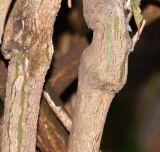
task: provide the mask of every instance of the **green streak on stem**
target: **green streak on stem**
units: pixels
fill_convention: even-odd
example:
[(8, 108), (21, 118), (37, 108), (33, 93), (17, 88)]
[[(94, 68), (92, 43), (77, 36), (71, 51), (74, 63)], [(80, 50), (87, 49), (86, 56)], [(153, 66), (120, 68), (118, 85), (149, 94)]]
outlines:
[(23, 134), (22, 120), (22, 111), (19, 117), (18, 126), (18, 150), (22, 142)]
[(14, 79), (12, 84), (12, 88), (15, 83), (19, 75), (19, 71), (18, 64), (16, 62), (16, 66)]
[(115, 37), (118, 38), (119, 32), (119, 18), (120, 17), (116, 16), (114, 18), (114, 29)]
[(106, 56), (106, 63), (107, 71), (108, 71), (110, 64), (110, 56), (112, 44), (111, 37), (112, 30), (112, 26), (109, 24), (107, 24), (106, 29), (107, 39), (107, 43)]
[(21, 106), (21, 112), (19, 117), (18, 126), (18, 150), (20, 150), (20, 146), (22, 142), (23, 136), (23, 128), (22, 124), (23, 114), (24, 107), (25, 97), (25, 92), (26, 78), (24, 78), (24, 79), (21, 92), (21, 104), (20, 102)]
[(101, 46), (103, 46), (104, 37), (104, 33), (102, 33), (101, 38)]
[(2, 5), (2, 1), (4, 0), (0, 0), (0, 7)]
[(48, 47), (44, 49), (45, 57), (46, 55), (47, 60), (49, 60), (49, 56)]
[(25, 56), (21, 51), (17, 50), (13, 50), (13, 52), (11, 52), (11, 58), (15, 59), (18, 63), (24, 65), (25, 57)]

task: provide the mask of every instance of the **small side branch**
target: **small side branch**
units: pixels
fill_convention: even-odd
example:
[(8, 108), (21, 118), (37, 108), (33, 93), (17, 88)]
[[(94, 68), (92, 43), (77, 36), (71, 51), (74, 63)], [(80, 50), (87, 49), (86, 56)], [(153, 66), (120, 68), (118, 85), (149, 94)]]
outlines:
[(62, 123), (67, 130), (68, 131), (70, 132), (72, 124), (72, 121), (70, 117), (62, 106), (56, 106), (56, 105), (52, 99), (51, 98), (49, 94), (45, 91), (43, 91), (43, 95), (46, 100), (48, 104), (52, 110), (56, 115), (57, 117)]
[(146, 23), (145, 19), (144, 21), (143, 19), (142, 24), (139, 31), (136, 32), (136, 33), (132, 39), (133, 42), (131, 50), (133, 50), (136, 44), (139, 39), (139, 37), (141, 34)]

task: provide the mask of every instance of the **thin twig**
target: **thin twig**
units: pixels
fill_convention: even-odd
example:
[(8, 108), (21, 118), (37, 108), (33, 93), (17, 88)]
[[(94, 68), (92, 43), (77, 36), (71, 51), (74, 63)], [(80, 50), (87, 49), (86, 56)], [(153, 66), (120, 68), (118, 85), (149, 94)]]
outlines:
[(0, 3), (0, 44), (1, 44), (3, 32), (4, 31), (4, 27), (6, 19), (7, 14), (9, 9), (10, 3), (11, 5), (12, 0), (1, 0)]
[(144, 21), (143, 19), (142, 24), (139, 31), (138, 30), (132, 39), (132, 43), (133, 42), (131, 50), (133, 50), (135, 46), (135, 45), (139, 39), (139, 37), (141, 34), (146, 23), (145, 19)]
[(132, 15), (133, 15), (131, 11), (130, 11), (128, 15), (127, 16), (127, 21), (129, 22), (131, 19)]
[(56, 106), (54, 102), (51, 98), (49, 94), (45, 91), (43, 91), (43, 95), (47, 102), (50, 107), (57, 117), (62, 123), (67, 130), (68, 131), (72, 130), (71, 129), (72, 123), (72, 121), (70, 117), (62, 106)]

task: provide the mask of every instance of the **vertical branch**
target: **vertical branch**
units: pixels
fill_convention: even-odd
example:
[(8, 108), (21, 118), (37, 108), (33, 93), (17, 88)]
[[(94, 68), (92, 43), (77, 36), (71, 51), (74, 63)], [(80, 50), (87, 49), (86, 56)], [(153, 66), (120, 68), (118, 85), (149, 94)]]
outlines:
[(15, 6), (14, 11), (10, 16), (7, 24), (5, 30), (3, 45), (2, 47), (3, 53), (6, 59), (11, 59), (9, 63), (8, 72), (7, 89), (6, 94), (4, 116), (3, 138), (2, 145), (2, 152), (13, 152), (17, 151), (30, 152), (34, 152), (36, 144), (37, 122), (39, 110), (39, 106), (44, 80), (45, 82), (45, 76), (49, 67), (52, 57), (53, 52), (52, 39), (53, 25), (57, 15), (60, 5), (61, 0), (53, 0), (55, 1), (45, 0), (38, 1), (36, 0), (17, 0)]
[(127, 73), (128, 56), (130, 52), (131, 45), (131, 41), (127, 29), (127, 25), (124, 12), (124, 5), (123, 0), (95, 0), (97, 1), (89, 0), (83, 0), (84, 16), (88, 25), (93, 31), (93, 39), (91, 45), (84, 51), (82, 55), (81, 60), (79, 71), (79, 76), (77, 100), (73, 123), (70, 136), (68, 148), (68, 152), (98, 152), (99, 150), (102, 134), (106, 116), (112, 100), (115, 95), (124, 85), (126, 83)]

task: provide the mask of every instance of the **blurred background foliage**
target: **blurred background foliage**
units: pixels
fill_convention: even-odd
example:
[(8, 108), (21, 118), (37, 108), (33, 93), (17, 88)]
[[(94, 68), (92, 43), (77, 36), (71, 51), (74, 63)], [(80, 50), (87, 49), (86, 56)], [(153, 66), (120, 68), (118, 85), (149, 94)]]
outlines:
[[(160, 58), (160, 0), (142, 0), (141, 6), (143, 15), (147, 22), (139, 41), (136, 45), (134, 52), (129, 56), (129, 68), (127, 84), (125, 86), (116, 96), (112, 103), (111, 107), (109, 111), (103, 135), (101, 147), (103, 152), (160, 152)], [(89, 30), (86, 25), (83, 17), (82, 6), (82, 0), (76, 0), (72, 1), (72, 8), (68, 8), (67, 4), (67, 0), (63, 0), (62, 5), (55, 24), (53, 39), (55, 48), (55, 52), (51, 66), (51, 68), (48, 73), (46, 80), (52, 82), (52, 76), (54, 75), (55, 63), (64, 57), (69, 56), (68, 61), (72, 59), (69, 55), (70, 51), (76, 51), (76, 47), (84, 43), (87, 45), (92, 41), (92, 31)], [(61, 90), (65, 90), (60, 95), (65, 107), (70, 115), (73, 116), (73, 111), (77, 86), (77, 72), (70, 83), (64, 88)], [(0, 125), (0, 132), (2, 132), (3, 103), (5, 96), (5, 87), (7, 75), (7, 60), (6, 62), (1, 54), (0, 57), (0, 114), (1, 118)], [(137, 30), (133, 19), (129, 23), (133, 31), (129, 34), (132, 36)], [(71, 77), (71, 73), (61, 78), (61, 81), (67, 77)], [(78, 71), (78, 67), (72, 70), (73, 74), (75, 69)], [(79, 62), (79, 56), (77, 60)], [(61, 64), (65, 67), (65, 64)]]

